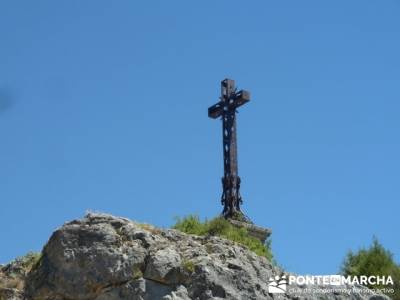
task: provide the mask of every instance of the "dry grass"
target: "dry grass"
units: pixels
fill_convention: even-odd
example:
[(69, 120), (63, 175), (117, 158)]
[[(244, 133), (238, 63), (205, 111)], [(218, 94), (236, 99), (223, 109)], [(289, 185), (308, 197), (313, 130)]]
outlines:
[(139, 228), (140, 227), (145, 230), (148, 231), (153, 234), (160, 234), (161, 232), (161, 230), (149, 224), (145, 224), (143, 223), (144, 224), (139, 224)]

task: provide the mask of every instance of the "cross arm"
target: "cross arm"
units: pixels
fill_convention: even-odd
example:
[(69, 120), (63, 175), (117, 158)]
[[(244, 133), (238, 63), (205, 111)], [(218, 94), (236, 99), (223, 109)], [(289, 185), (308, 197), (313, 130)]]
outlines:
[(235, 94), (235, 100), (233, 104), (235, 108), (241, 106), (250, 101), (250, 92), (249, 92), (245, 90), (241, 90)]
[(221, 116), (223, 111), (223, 102), (221, 101), (208, 108), (208, 116), (211, 118), (215, 119)]
[(250, 93), (245, 90), (241, 90), (235, 94), (230, 98), (229, 102), (224, 102), (227, 100), (223, 100), (219, 102), (208, 108), (208, 116), (211, 118), (215, 119), (219, 117), (223, 114), (224, 106), (225, 106), (229, 109), (235, 109), (241, 106), (250, 101)]

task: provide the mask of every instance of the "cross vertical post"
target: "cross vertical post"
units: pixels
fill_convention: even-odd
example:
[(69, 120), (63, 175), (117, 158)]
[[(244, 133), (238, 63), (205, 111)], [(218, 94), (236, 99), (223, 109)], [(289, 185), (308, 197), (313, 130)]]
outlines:
[(223, 190), (221, 200), (222, 205), (224, 206), (222, 216), (228, 219), (247, 219), (241, 211), (240, 205), (242, 204), (242, 199), (240, 193), (240, 188), (241, 180), (238, 174), (237, 149), (236, 120), (236, 109), (250, 100), (250, 95), (248, 91), (241, 90), (237, 91), (234, 80), (228, 79), (224, 79), (221, 83), (221, 94), (220, 101), (208, 109), (208, 116), (215, 119), (221, 117), (222, 119), (223, 147), (224, 175), (222, 178), (222, 184)]

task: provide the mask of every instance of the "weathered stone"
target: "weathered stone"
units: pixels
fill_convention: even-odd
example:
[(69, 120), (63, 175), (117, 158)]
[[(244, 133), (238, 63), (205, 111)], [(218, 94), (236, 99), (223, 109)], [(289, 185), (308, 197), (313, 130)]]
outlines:
[(172, 294), (170, 295), (165, 296), (161, 299), (166, 300), (191, 300), (191, 298), (189, 298), (187, 290), (184, 286), (178, 286), (177, 290), (170, 293)]
[(162, 299), (166, 296), (172, 295), (174, 289), (170, 286), (166, 285), (147, 279), (142, 278), (137, 280), (129, 282), (120, 286), (114, 287), (109, 288), (104, 290), (102, 294), (95, 298), (95, 300), (147, 300)]
[(27, 292), (34, 299), (50, 299), (59, 295), (65, 298), (78, 300), (92, 298), (98, 295), (105, 288), (111, 285), (118, 285), (130, 281), (133, 277), (134, 269), (143, 269), (147, 251), (140, 240), (125, 241), (119, 230), (125, 225), (130, 224), (127, 220), (120, 218), (111, 218), (106, 215), (88, 215), (82, 220), (65, 224), (62, 228), (55, 231), (44, 249), (41, 264), (30, 276)]
[(175, 249), (171, 247), (166, 247), (168, 248), (161, 249), (155, 252), (149, 259), (147, 263), (144, 275), (146, 279), (147, 278), (155, 281), (162, 282), (168, 284), (178, 284), (180, 280), (179, 276), (182, 263), (181, 258), (179, 254)]
[[(25, 282), (26, 288), (14, 289), (4, 288), (0, 289), (0, 300), (163, 300), (214, 300), (227, 299), (231, 300), (298, 299), (389, 299), (382, 295), (353, 293), (349, 295), (342, 293), (316, 295), (268, 294), (268, 281), (271, 276), (279, 275), (284, 272), (265, 258), (258, 256), (244, 247), (228, 240), (213, 236), (205, 237), (189, 235), (170, 229), (164, 230), (104, 214), (89, 214), (85, 218), (67, 223), (55, 231), (44, 248), (40, 259), (26, 277), (21, 277)], [(16, 266), (5, 265), (1, 270), (19, 270)], [(10, 274), (3, 274), (4, 279)], [(308, 286), (300, 286), (301, 290)], [(322, 289), (327, 287), (317, 286)]]

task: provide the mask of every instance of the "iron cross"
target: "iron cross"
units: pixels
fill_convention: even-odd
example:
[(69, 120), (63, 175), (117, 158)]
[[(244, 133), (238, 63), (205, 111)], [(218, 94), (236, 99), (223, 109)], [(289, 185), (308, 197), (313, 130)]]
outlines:
[(214, 105), (208, 108), (208, 116), (215, 119), (220, 117), (222, 118), (223, 140), (224, 175), (222, 178), (223, 194), (222, 192), (221, 202), (224, 207), (222, 214), (225, 218), (236, 219), (245, 219), (244, 215), (241, 211), (240, 206), (242, 203), (242, 199), (240, 195), (240, 185), (241, 181), (238, 175), (237, 150), (236, 123), (236, 109), (250, 100), (250, 92), (243, 90), (237, 91), (234, 80), (228, 79), (224, 79), (221, 83), (221, 94), (220, 101)]

